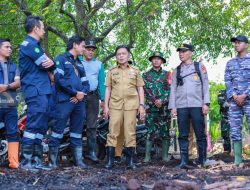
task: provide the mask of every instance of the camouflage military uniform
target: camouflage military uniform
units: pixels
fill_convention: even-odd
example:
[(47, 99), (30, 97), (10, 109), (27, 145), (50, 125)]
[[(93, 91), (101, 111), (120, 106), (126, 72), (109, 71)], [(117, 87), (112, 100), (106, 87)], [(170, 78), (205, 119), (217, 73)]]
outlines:
[(231, 151), (230, 134), (230, 127), (228, 119), (229, 103), (227, 101), (226, 94), (226, 90), (220, 90), (219, 94), (218, 95), (218, 102), (220, 106), (221, 122), (220, 121), (221, 130), (221, 134), (224, 141), (223, 146), (224, 147), (224, 151)]
[[(158, 71), (157, 71), (152, 68), (147, 72), (143, 74), (143, 79), (145, 84), (144, 88), (146, 101), (146, 115), (145, 124), (148, 129), (148, 134), (147, 139), (151, 140), (151, 141), (157, 137), (161, 137), (163, 139), (169, 139), (170, 112), (167, 109), (168, 99), (170, 91), (170, 86), (168, 83), (168, 72), (162, 69), (162, 68)], [(153, 103), (156, 99), (160, 99), (162, 101), (162, 105), (164, 105), (160, 108), (156, 107), (157, 106)]]
[[(230, 105), (229, 110), (229, 120), (231, 137), (233, 142), (242, 141), (242, 122), (243, 114), (245, 114), (248, 124), (248, 128), (250, 125), (250, 54), (245, 55), (247, 56), (241, 57), (236, 57), (230, 60), (227, 64), (225, 72), (225, 82), (227, 89), (227, 97)], [(243, 106), (238, 106), (234, 100), (233, 99), (233, 95), (239, 95), (243, 94), (243, 93), (247, 95), (247, 98)]]

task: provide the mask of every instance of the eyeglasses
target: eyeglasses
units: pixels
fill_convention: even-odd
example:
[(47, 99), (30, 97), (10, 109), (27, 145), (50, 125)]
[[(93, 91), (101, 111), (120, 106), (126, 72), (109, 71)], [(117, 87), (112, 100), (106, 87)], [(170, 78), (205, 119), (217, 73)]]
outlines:
[(97, 50), (94, 48), (86, 48), (87, 51), (95, 52)]

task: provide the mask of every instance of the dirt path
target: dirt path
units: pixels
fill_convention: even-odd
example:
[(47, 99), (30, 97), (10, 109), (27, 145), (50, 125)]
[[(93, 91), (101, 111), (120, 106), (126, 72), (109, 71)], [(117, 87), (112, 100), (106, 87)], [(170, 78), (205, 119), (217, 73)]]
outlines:
[(222, 181), (231, 181), (240, 176), (246, 176), (245, 179), (248, 179), (250, 175), (250, 162), (246, 162), (244, 168), (233, 168), (230, 166), (233, 160), (233, 158), (229, 156), (225, 156), (224, 154), (219, 154), (209, 158), (215, 160), (222, 160), (224, 163), (224, 167), (218, 166), (213, 169), (203, 169), (195, 167), (189, 170), (181, 170), (175, 168), (179, 161), (177, 160), (172, 160), (166, 163), (158, 161), (148, 164), (140, 164), (138, 168), (134, 171), (125, 169), (125, 165), (123, 164), (116, 165), (114, 169), (110, 171), (102, 168), (103, 163), (95, 165), (89, 164), (92, 165), (91, 169), (85, 170), (69, 167), (60, 168), (56, 170), (48, 172), (49, 171), (44, 171), (37, 173), (33, 173), (20, 170), (10, 170), (6, 168), (0, 168), (0, 189), (19, 189), (32, 190), (47, 189), (54, 190), (58, 189), (65, 190), (75, 190), (86, 189), (90, 190), (99, 189), (126, 189), (127, 184), (130, 179), (136, 179), (140, 184), (143, 189), (152, 189), (156, 181), (163, 180), (168, 181), (177, 180), (175, 179), (191, 182), (195, 182), (203, 187), (207, 184), (211, 184)]

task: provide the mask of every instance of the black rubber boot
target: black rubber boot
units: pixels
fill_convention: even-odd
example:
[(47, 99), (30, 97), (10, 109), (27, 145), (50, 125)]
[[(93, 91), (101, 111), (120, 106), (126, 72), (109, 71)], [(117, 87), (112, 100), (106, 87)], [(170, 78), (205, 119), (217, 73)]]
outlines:
[(199, 159), (199, 163), (203, 168), (205, 165), (205, 164), (207, 157), (207, 146), (206, 142), (202, 143), (200, 144), (202, 145), (198, 145), (198, 152), (199, 156), (198, 161)]
[(115, 148), (116, 147), (112, 147), (110, 146), (106, 148), (107, 153), (107, 157), (105, 167), (107, 169), (111, 169), (113, 167), (114, 163)]
[(229, 143), (225, 144), (223, 144), (224, 151), (230, 153), (231, 153), (231, 144)]
[(182, 169), (188, 169), (188, 165), (187, 167), (188, 161), (188, 149), (189, 145), (188, 136), (184, 137), (179, 137), (178, 142), (179, 140), (180, 154), (181, 158), (181, 162), (177, 167), (177, 168)]
[(128, 147), (126, 148), (128, 153), (127, 156), (126, 163), (127, 161), (127, 167), (130, 169), (136, 169), (136, 164), (135, 166), (134, 161), (133, 157), (134, 159), (135, 148), (133, 147)]
[(52, 170), (53, 169), (57, 168), (57, 158), (59, 150), (59, 148), (57, 147), (49, 147), (49, 160), (50, 158), (49, 166)]
[(34, 151), (33, 158), (34, 164), (33, 164), (36, 169), (49, 170), (51, 169), (47, 166), (43, 164), (43, 146), (41, 145), (34, 145)]
[(89, 167), (83, 162), (82, 155), (82, 147), (72, 147), (71, 150), (72, 148), (73, 155), (74, 165), (78, 167), (80, 167), (84, 169), (86, 169)]
[(187, 165), (188, 161), (188, 149), (187, 151), (183, 150), (180, 150), (181, 160), (181, 162), (178, 166), (178, 168), (183, 169), (188, 169)]
[(94, 162), (98, 162), (99, 160), (96, 155), (95, 150), (96, 143), (96, 139), (91, 137), (89, 137), (87, 138), (88, 150), (88, 154), (86, 155), (86, 159), (87, 158)]
[(33, 166), (35, 165), (32, 165), (32, 159), (34, 147), (33, 145), (24, 145), (24, 143), (21, 147), (22, 160), (21, 161), (21, 169), (37, 172), (40, 171)]

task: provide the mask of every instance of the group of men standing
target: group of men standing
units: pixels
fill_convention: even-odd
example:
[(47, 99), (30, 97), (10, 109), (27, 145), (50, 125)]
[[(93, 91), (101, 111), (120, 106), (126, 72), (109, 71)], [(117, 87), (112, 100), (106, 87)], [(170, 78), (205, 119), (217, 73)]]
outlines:
[[(65, 53), (58, 55), (53, 62), (40, 46), (40, 42), (45, 34), (44, 25), (40, 18), (35, 16), (28, 16), (25, 21), (25, 28), (27, 35), (19, 48), (19, 69), (10, 61), (11, 45), (9, 40), (0, 39), (0, 93), (3, 95), (10, 92), (15, 95), (15, 90), (21, 86), (27, 106), (27, 124), (21, 142), (21, 168), (29, 170), (36, 170), (41, 169), (50, 170), (57, 167), (57, 158), (60, 144), (66, 124), (70, 120), (70, 144), (75, 167), (88, 168), (82, 157), (82, 133), (85, 120), (87, 125), (87, 134), (88, 154), (84, 156), (95, 162), (99, 161), (95, 153), (96, 137), (96, 124), (99, 111), (99, 100), (105, 116), (109, 121), (109, 132), (107, 136), (107, 156), (105, 168), (109, 169), (113, 167), (116, 147), (124, 145), (127, 150), (127, 167), (135, 169), (134, 154), (136, 150), (136, 118), (139, 113), (139, 119), (143, 119), (146, 113), (145, 124), (147, 128), (146, 150), (144, 162), (149, 162), (151, 158), (151, 147), (157, 137), (162, 139), (162, 161), (168, 161), (168, 153), (170, 144), (169, 131), (171, 115), (178, 118), (179, 140), (181, 160), (179, 168), (187, 168), (188, 162), (188, 151), (189, 143), (188, 139), (191, 121), (197, 140), (199, 164), (205, 165), (207, 144), (206, 138), (204, 117), (209, 111), (209, 89), (207, 72), (205, 66), (201, 63), (193, 61), (192, 56), (194, 49), (191, 44), (183, 44), (177, 49), (181, 63), (172, 73), (171, 85), (169, 79), (170, 73), (161, 68), (166, 61), (161, 52), (155, 52), (149, 57), (152, 67), (141, 76), (139, 69), (129, 63), (131, 51), (128, 46), (121, 45), (116, 48), (115, 53), (117, 65), (108, 71), (105, 84), (106, 90), (104, 85), (105, 77), (103, 64), (93, 57), (97, 47), (94, 40), (75, 36), (71, 37), (68, 41)], [(225, 80), (227, 88), (227, 95), (230, 103), (229, 116), (236, 164), (241, 163), (241, 136), (239, 132), (242, 124), (239, 119), (243, 115), (243, 111), (250, 116), (248, 101), (250, 70), (248, 65), (250, 58), (247, 53), (248, 41), (243, 35), (232, 39), (239, 55), (228, 63), (225, 75)], [(17, 130), (17, 112), (16, 105), (8, 103), (0, 108), (1, 120), (5, 122), (8, 145), (9, 168), (19, 168), (19, 157), (18, 153), (19, 141)], [(49, 143), (49, 165), (44, 165), (42, 159), (43, 153), (42, 140), (48, 129), (49, 111), (49, 103), (51, 98), (55, 98), (55, 124), (52, 128)]]
[[(67, 44), (66, 52), (56, 57), (53, 62), (41, 47), (40, 43), (45, 34), (43, 21), (38, 17), (34, 16), (28, 16), (25, 21), (25, 28), (27, 35), (20, 46), (19, 53), (19, 70), (16, 66), (9, 58), (12, 52), (10, 41), (6, 39), (0, 39), (1, 81), (0, 89), (2, 95), (11, 94), (12, 100), (15, 100), (15, 90), (21, 86), (27, 107), (27, 118), (26, 127), (21, 140), (21, 162), (20, 167), (29, 170), (35, 170), (42, 169), (49, 170), (57, 167), (57, 157), (61, 140), (63, 136), (63, 132), (69, 119), (70, 122), (70, 144), (75, 165), (84, 168), (88, 167), (82, 160), (82, 133), (85, 120), (87, 124), (88, 150), (88, 158), (94, 161), (99, 161), (95, 155), (96, 133), (96, 123), (99, 111), (99, 99), (103, 104), (105, 88), (104, 83), (104, 68), (102, 63), (93, 57), (97, 47), (94, 41), (90, 39), (86, 40), (78, 36), (74, 36), (70, 38)], [(17, 104), (10, 104), (9, 98), (1, 99), (1, 121), (5, 123), (6, 132), (8, 143), (8, 159), (10, 168), (19, 168), (19, 136), (17, 132)], [(44, 136), (48, 130), (48, 121), (53, 114), (49, 115), (52, 109), (55, 113), (54, 115), (55, 123), (51, 130), (51, 135), (49, 141), (49, 165), (44, 165), (43, 160), (43, 152), (42, 141)], [(49, 105), (50, 102), (55, 102), (54, 106)], [(4, 100), (8, 103), (3, 104)]]

